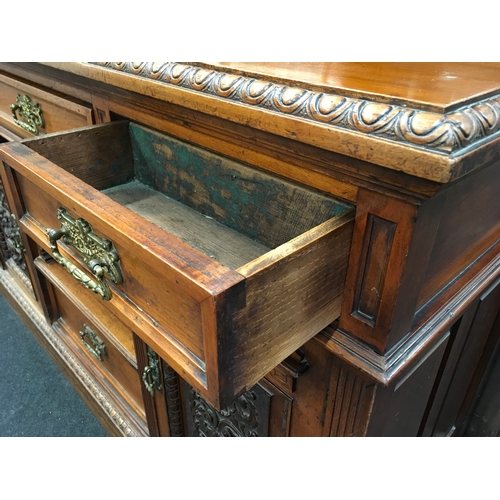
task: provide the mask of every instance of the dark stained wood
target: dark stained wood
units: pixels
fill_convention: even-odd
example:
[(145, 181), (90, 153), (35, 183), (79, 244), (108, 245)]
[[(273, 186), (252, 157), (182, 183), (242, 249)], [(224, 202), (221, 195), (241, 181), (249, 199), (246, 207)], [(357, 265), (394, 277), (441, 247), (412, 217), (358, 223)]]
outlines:
[[(143, 383), (141, 381), (141, 389), (143, 398), (146, 417), (150, 437), (160, 437), (160, 432), (158, 418), (156, 412), (154, 396), (151, 395)], [(142, 375), (146, 366), (148, 365), (147, 346), (140, 338), (134, 335), (134, 343), (138, 366), (138, 372)]]
[(377, 387), (375, 398), (366, 435), (380, 437), (412, 437), (417, 435), (426, 410), (427, 401), (432, 391), (434, 384), (449, 337), (445, 335), (428, 353), (396, 381), (387, 387)]
[(417, 207), (376, 193), (360, 190), (346, 282), (345, 298), (339, 328), (375, 347), (380, 354), (387, 349), (387, 332), (391, 329), (394, 311), (405, 266), (413, 230)]
[[(474, 372), (458, 414), (455, 418), (455, 426), (458, 430), (457, 435), (464, 434), (465, 423), (471, 418), (471, 413), (478, 396), (479, 389), (489, 381), (486, 377), (488, 368), (493, 361), (500, 337), (500, 312), (499, 308), (500, 298), (500, 281), (498, 281), (481, 295), (474, 321), (471, 327), (470, 336), (475, 339), (475, 344), (465, 358), (467, 363), (461, 362), (461, 368), (466, 374), (474, 364), (475, 358), (482, 347), (481, 354), (474, 367)], [(453, 413), (453, 409), (446, 408), (445, 414), (449, 418)]]
[(499, 162), (495, 162), (477, 172), (474, 176), (450, 186), (442, 196), (446, 196), (446, 200), (441, 212), (440, 231), (436, 238), (427, 268), (425, 272), (425, 278), (418, 301), (418, 308), (422, 306), (452, 281), (454, 277), (461, 273), (492, 245), (500, 239), (500, 204), (498, 200), (498, 194), (500, 187)]
[[(500, 422), (499, 371), (500, 367), (499, 356), (499, 346), (497, 335), (491, 336), (484, 350), (485, 353), (494, 352), (481, 380), (472, 403), (469, 406), (469, 401), (464, 401), (463, 410), (467, 417), (463, 423), (461, 428), (457, 430), (457, 434), (461, 436), (472, 437), (497, 437), (500, 433)], [(500, 332), (500, 312), (492, 329), (492, 332)], [(495, 340), (497, 345), (493, 345)]]
[(177, 373), (166, 363), (163, 360), (161, 361), (164, 387), (163, 386), (164, 399), (166, 407), (166, 412), (168, 416), (168, 434), (172, 437), (181, 437), (185, 435), (182, 405), (183, 401), (181, 393), (181, 380)]

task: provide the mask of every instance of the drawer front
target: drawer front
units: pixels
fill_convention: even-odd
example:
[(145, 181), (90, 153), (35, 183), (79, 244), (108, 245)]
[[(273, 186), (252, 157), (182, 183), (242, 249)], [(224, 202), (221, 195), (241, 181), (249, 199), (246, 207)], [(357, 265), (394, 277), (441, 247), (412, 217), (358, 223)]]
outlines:
[(118, 392), (136, 411), (144, 416), (144, 406), (142, 397), (141, 380), (138, 372), (133, 343), (133, 332), (98, 302), (91, 292), (74, 285), (63, 270), (54, 262), (48, 263), (39, 258), (36, 260), (37, 267), (52, 285), (57, 319), (56, 323), (63, 328), (80, 348), (79, 352), (84, 359), (110, 383), (114, 390)]
[[(91, 107), (63, 98), (0, 74), (0, 125), (10, 130), (20, 137), (29, 137), (40, 134), (46, 134), (88, 125), (93, 123)], [(14, 118), (12, 105), (16, 106)]]
[[(17, 215), (23, 230), (82, 282), (95, 289), (106, 299), (101, 302), (159, 354), (192, 386), (215, 407), (222, 407), (231, 403), (237, 395), (251, 387), (283, 360), (339, 316), (353, 224), (354, 212), (346, 206), (340, 214), (327, 219), (295, 236), (235, 269), (227, 267), (190, 243), (115, 201), (103, 192), (119, 177), (122, 182), (128, 182), (127, 127), (117, 123), (48, 136), (43, 139), (0, 147), (4, 168), (2, 175), (13, 189), (17, 198)], [(121, 277), (117, 282), (109, 272), (102, 280), (88, 270), (98, 258), (87, 258), (88, 266), (84, 263), (86, 251), (76, 251), (74, 243), (77, 237), (59, 237), (81, 217), (93, 235), (92, 240), (105, 239), (119, 258)], [(262, 174), (245, 174), (242, 167), (236, 166), (227, 178), (248, 175), (247, 191), (221, 192), (221, 198), (236, 196), (255, 204), (248, 191), (267, 184), (285, 200), (288, 187), (281, 187), (276, 179), (262, 179)], [(294, 188), (293, 194), (299, 201), (312, 195), (301, 188)], [(175, 154), (163, 144), (153, 143), (149, 149), (167, 151), (170, 158)], [(53, 242), (48, 241), (47, 229), (64, 229), (53, 233)], [(293, 206), (293, 216), (300, 217), (303, 210)], [(197, 158), (207, 162), (213, 160), (204, 153)], [(211, 166), (216, 167), (224, 161), (217, 158)], [(287, 211), (279, 210), (281, 218), (287, 218)], [(237, 216), (240, 202), (231, 215)], [(181, 181), (188, 174), (182, 170)], [(109, 286), (109, 297), (103, 290)], [(203, 221), (214, 217), (203, 216)]]

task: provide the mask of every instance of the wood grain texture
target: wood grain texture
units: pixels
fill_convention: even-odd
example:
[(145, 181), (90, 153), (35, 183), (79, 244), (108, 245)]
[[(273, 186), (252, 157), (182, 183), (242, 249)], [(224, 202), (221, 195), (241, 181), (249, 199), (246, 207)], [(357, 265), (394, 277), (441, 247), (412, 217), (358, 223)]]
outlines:
[(391, 102), (405, 102), (421, 106), (430, 111), (443, 111), (452, 109), (480, 96), (486, 96), (500, 92), (500, 85), (498, 75), (500, 64), (494, 63), (435, 62), (431, 63), (387, 62), (340, 63), (336, 62), (275, 62), (269, 63), (215, 62), (208, 63), (211, 67), (249, 76), (270, 78), (274, 81), (285, 82), (290, 80), (307, 84), (315, 88), (330, 92), (335, 91), (350, 95), (363, 96), (367, 98), (382, 97)]
[(162, 366), (164, 389), (168, 416), (169, 430), (169, 435), (172, 437), (180, 437), (185, 435), (182, 407), (181, 390), (180, 386), (181, 382), (177, 373), (166, 363), (162, 360)]
[(360, 189), (346, 283), (345, 297), (339, 328), (350, 333), (359, 339), (373, 346), (379, 354), (384, 352), (387, 348), (388, 333), (391, 329), (397, 299), (408, 254), (417, 209), (415, 205)]
[(130, 137), (134, 152), (135, 174), (137, 180), (164, 194), (225, 225), (270, 248), (274, 248), (318, 225), (344, 212), (349, 206), (338, 200), (280, 178), (212, 153), (203, 149), (131, 123), (130, 128)]
[[(15, 169), (22, 228), (49, 253), (46, 229), (61, 227), (56, 215), (61, 205), (76, 219), (81, 217), (90, 223), (94, 232), (112, 241), (120, 259), (125, 282), (112, 286), (112, 297), (107, 307), (180, 373), (216, 407), (221, 407), (253, 385), (279, 363), (339, 315), (353, 216), (348, 206), (333, 199), (260, 172), (246, 171), (242, 165), (227, 166), (227, 160), (213, 160), (213, 155), (195, 154), (208, 164), (207, 177), (221, 165), (222, 178), (236, 179), (243, 198), (253, 201), (248, 205), (225, 200), (217, 205), (222, 211), (217, 217), (252, 236), (264, 239), (264, 233), (272, 233), (267, 239), (277, 247), (247, 262), (240, 257), (236, 271), (229, 269), (169, 232), (159, 230), (158, 222), (160, 206), (154, 206), (152, 221), (120, 205), (78, 178), (72, 172), (98, 187), (107, 187), (117, 181), (129, 179), (130, 150), (119, 146), (124, 142), (124, 125), (118, 122), (44, 137), (33, 142), (39, 154), (28, 149), (28, 142), (2, 149), (5, 161)], [(247, 216), (239, 217), (240, 208), (248, 212), (250, 206), (255, 217), (267, 221), (260, 227), (245, 223)], [(82, 270), (81, 258), (61, 242), (60, 252)], [(113, 130), (117, 130), (117, 143), (104, 154), (99, 153), (111, 141)], [(85, 169), (85, 150), (98, 166)], [(192, 148), (183, 146), (190, 162), (194, 162)], [(165, 153), (165, 142), (155, 138), (151, 148), (161, 145)], [(240, 184), (245, 178), (253, 188), (246, 191)], [(124, 168), (116, 180), (113, 174), (123, 163)], [(215, 187), (212, 191), (215, 201), (220, 193)], [(45, 157), (57, 162), (61, 159), (63, 169)], [(170, 188), (161, 180), (162, 191)]]
[(222, 118), (150, 98), (141, 95), (140, 104), (130, 99), (130, 93), (115, 89), (105, 94), (111, 110), (119, 116), (143, 123), (174, 136), (260, 168), (350, 201), (355, 201), (358, 186), (377, 185), (379, 189), (392, 189), (394, 196), (422, 194), (426, 197), (435, 192), (437, 186), (434, 182), (379, 167), (373, 163), (363, 162), (352, 157), (339, 155), (330, 151), (280, 136), (272, 135), (243, 124), (230, 123), (231, 135), (227, 135), (228, 122)]
[[(236, 362), (233, 376), (237, 392), (256, 383), (255, 374), (261, 371), (263, 376), (310, 338), (336, 319), (340, 312), (347, 260), (345, 249), (351, 239), (352, 223), (352, 213), (347, 213), (333, 221), (327, 222), (317, 230), (295, 240), (296, 249), (278, 247), (274, 252), (289, 251), (281, 258), (274, 257), (273, 261), (265, 262), (265, 255), (260, 266), (253, 269), (249, 266), (239, 271), (246, 275), (246, 307), (237, 313), (233, 321), (235, 336), (230, 338), (232, 342), (241, 338), (241, 343), (233, 346)], [(252, 375), (252, 368), (258, 368)]]
[(30, 301), (26, 301), (23, 291), (17, 287), (6, 271), (0, 269), (0, 281), (2, 293), (28, 328), (59, 368), (80, 396), (89, 407), (107, 431), (113, 436), (144, 436), (148, 435), (144, 422), (139, 419), (129, 410), (123, 404), (109, 388), (104, 386), (81, 362), (72, 351), (67, 343), (63, 342), (53, 329), (45, 320), (38, 309), (33, 307)]
[(331, 423), (329, 435), (335, 437), (362, 437), (366, 435), (370, 415), (377, 388), (375, 384), (368, 378), (364, 376), (350, 366), (342, 362), (336, 362), (332, 373), (329, 394), (332, 406), (331, 411)]
[[(53, 285), (53, 295), (59, 315), (57, 322), (67, 333), (79, 347), (79, 357), (86, 359), (93, 365), (96, 372), (101, 374), (101, 378), (110, 380), (114, 389), (127, 404), (132, 407), (137, 414), (145, 418), (144, 407), (141, 390), (141, 382), (137, 369), (137, 365), (133, 341), (133, 333), (128, 329), (113, 315), (86, 290), (82, 290), (70, 281), (64, 270), (54, 264), (50, 265), (37, 258), (37, 268), (41, 270)], [(106, 345), (106, 351), (101, 360), (96, 360), (84, 347), (80, 338), (80, 333), (85, 325), (89, 326)], [(71, 293), (77, 295), (65, 295)]]
[(212, 218), (204, 215), (156, 191), (137, 181), (122, 185), (103, 191), (108, 196), (119, 204), (128, 208), (156, 225), (165, 231), (181, 239), (227, 267), (234, 270), (255, 259), (267, 252), (269, 248), (219, 223)]
[(381, 293), (385, 281), (385, 277), (395, 232), (397, 225), (393, 222), (385, 220), (370, 213), (367, 222), (367, 227), (365, 231), (365, 238), (361, 257), (361, 261), (364, 265), (362, 271), (358, 277), (354, 300), (353, 310), (352, 314), (357, 316), (364, 321), (374, 326), (376, 322), (381, 300)]
[(41, 133), (51, 133), (92, 124), (93, 120), (92, 109), (88, 106), (65, 99), (38, 88), (13, 79), (0, 74), (0, 123), (16, 134), (25, 137), (30, 137), (33, 135), (28, 132), (15, 123), (11, 112), (10, 105), (16, 103), (16, 96), (19, 94), (29, 96), (33, 102), (38, 103), (41, 107), (44, 119), (44, 126), (40, 130)]
[[(244, 122), (269, 132), (339, 152), (439, 182), (447, 182), (454, 177), (455, 158), (431, 154), (427, 159), (420, 147), (449, 153), (461, 150), (472, 144), (479, 145), (484, 136), (489, 136), (495, 141), (499, 127), (500, 105), (496, 96), (490, 99), (491, 89), (485, 92), (485, 102), (475, 101), (477, 94), (471, 97), (472, 102), (459, 110), (452, 109), (447, 115), (428, 110), (422, 111), (402, 106), (348, 96), (311, 91), (300, 82), (290, 81), (285, 85), (271, 81), (259, 81), (242, 75), (232, 74), (182, 63), (113, 63), (81, 64), (76, 63), (50, 64), (59, 68), (147, 95), (151, 95), (151, 87), (155, 87), (155, 97), (196, 109), (234, 121), (245, 115)], [(260, 115), (271, 113), (272, 119), (261, 121)], [(492, 73), (499, 72), (499, 67), (491, 66)], [(235, 111), (242, 103), (246, 106), (239, 112)], [(379, 154), (390, 149), (392, 154)], [(190, 90), (188, 100), (185, 90)], [(471, 81), (472, 71), (467, 75)]]
[(473, 176), (466, 180), (452, 184), (445, 192), (446, 200), (440, 212), (440, 230), (435, 239), (429, 262), (424, 274), (425, 278), (418, 300), (418, 307), (422, 307), (452, 281), (454, 277), (461, 273), (493, 245), (500, 241), (500, 204), (498, 200), (498, 193), (500, 189), (500, 177), (498, 173), (500, 162), (496, 161), (484, 167)]
[[(172, 376), (186, 379), (204, 398), (222, 407), (274, 368), (286, 353), (302, 341), (311, 368), (292, 384), (283, 382), (269, 406), (274, 435), (365, 435), (415, 435), (427, 417), (432, 431), (464, 418), (474, 398), (492, 344), (478, 328), (455, 344), (454, 322), (496, 281), (500, 270), (497, 203), (500, 132), (498, 64), (350, 64), (112, 63), (104, 66), (76, 63), (0, 63), (0, 74), (76, 104), (83, 98), (98, 123), (127, 118), (142, 126), (155, 128), (154, 147), (162, 153), (151, 158), (166, 165), (171, 157), (183, 167), (166, 175), (157, 167), (146, 183), (160, 193), (168, 176), (178, 193), (198, 191), (194, 202), (208, 207), (207, 215), (237, 220), (236, 226), (267, 235), (275, 228), (274, 241), (255, 237), (271, 250), (225, 265), (210, 258), (211, 250), (198, 251), (181, 237), (166, 234), (158, 225), (164, 214), (154, 214), (155, 201), (147, 218), (104, 197), (100, 191), (132, 180), (133, 149), (127, 145), (127, 129), (121, 123), (60, 135), (59, 144), (33, 140), (33, 148), (49, 162), (18, 145), (4, 148), (5, 172), (1, 174), (21, 222), (29, 260), (48, 249), (44, 228), (58, 225), (55, 212), (61, 202), (75, 215), (82, 214), (97, 232), (112, 238), (127, 265), (125, 293), (114, 287), (110, 309), (135, 336), (139, 356), (145, 342), (166, 359)], [(302, 194), (311, 188), (355, 203), (357, 215), (351, 246), (350, 229), (324, 230), (333, 221), (317, 221), (294, 234), (298, 213), (320, 214), (322, 202), (301, 205)], [(182, 412), (169, 413), (168, 393), (161, 391), (153, 399), (143, 393), (151, 435), (181, 434), (180, 426), (171, 424)], [(214, 198), (249, 193), (252, 182), (264, 194), (253, 204), (245, 202), (249, 216), (260, 214), (257, 227), (234, 217), (234, 208), (214, 203)], [(45, 280), (33, 284), (48, 319), (57, 319), (61, 308)], [(351, 250), (343, 307), (339, 270)], [(277, 179), (281, 191), (274, 208), (265, 200), (272, 197), (270, 178)], [(214, 174), (223, 165), (214, 190), (201, 176)], [(478, 318), (494, 318), (499, 306), (488, 302), (488, 316), (476, 310)], [(317, 338), (306, 341), (340, 313), (342, 317)], [(61, 244), (61, 253), (77, 264), (79, 256)], [(300, 192), (286, 186), (289, 180), (310, 187)], [(88, 160), (105, 162), (93, 169), (85, 165)], [(237, 179), (233, 186), (224, 184), (233, 174)], [(280, 209), (293, 223), (281, 222)], [(248, 166), (257, 176), (244, 177)], [(337, 247), (336, 237), (344, 240), (345, 247)], [(295, 211), (286, 200), (295, 199)], [(59, 160), (62, 168), (50, 170)], [(165, 143), (163, 132), (173, 137)], [(208, 166), (196, 168), (197, 160)]]

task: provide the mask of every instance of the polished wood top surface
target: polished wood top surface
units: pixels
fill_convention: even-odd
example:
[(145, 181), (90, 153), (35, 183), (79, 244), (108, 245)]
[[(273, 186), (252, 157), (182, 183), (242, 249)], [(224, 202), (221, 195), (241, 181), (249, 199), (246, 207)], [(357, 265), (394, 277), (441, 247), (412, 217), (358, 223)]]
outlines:
[(500, 143), (500, 63), (220, 63), (156, 62), (113, 62), (59, 63), (49, 62), (44, 65), (163, 101), (294, 141), (300, 142), (436, 182), (445, 183), (462, 176), (479, 167), (497, 153)]
[(500, 93), (500, 63), (452, 63), (448, 62), (418, 63), (339, 63), (283, 62), (279, 63), (239, 62), (209, 62), (207, 66), (234, 73), (240, 73), (282, 83), (299, 82), (310, 88), (343, 95), (370, 98), (377, 101), (397, 102), (410, 104), (415, 108), (444, 113), (478, 100)]

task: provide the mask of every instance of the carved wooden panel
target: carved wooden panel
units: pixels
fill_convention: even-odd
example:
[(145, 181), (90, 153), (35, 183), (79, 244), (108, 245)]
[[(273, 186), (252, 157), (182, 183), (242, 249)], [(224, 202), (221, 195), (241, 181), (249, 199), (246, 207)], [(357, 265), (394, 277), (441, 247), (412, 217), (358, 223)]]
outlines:
[(187, 419), (187, 430), (188, 436), (211, 437), (258, 437), (268, 436), (268, 428), (271, 394), (258, 384), (241, 396), (232, 404), (223, 410), (217, 411), (210, 405), (193, 389), (188, 386), (186, 390), (185, 406)]
[(216, 68), (173, 62), (89, 62), (86, 66), (94, 66), (149, 80), (152, 86), (161, 84), (183, 88), (222, 100), (243, 103), (248, 106), (265, 109), (281, 115), (292, 115), (309, 121), (359, 133), (378, 136), (390, 141), (449, 153), (459, 150), (499, 131), (500, 127), (500, 96), (496, 95), (477, 103), (469, 104), (447, 113), (437, 113), (416, 109), (403, 105), (375, 102), (365, 99), (309, 90), (304, 88), (288, 86), (237, 73), (223, 71)]
[(361, 259), (362, 265), (356, 288), (353, 312), (358, 318), (374, 327), (376, 322), (381, 300), (381, 294), (384, 286), (388, 263), (397, 224), (369, 213), (366, 227)]
[(23, 270), (26, 274), (26, 268), (24, 260), (24, 248), (22, 243), (20, 231), (15, 217), (11, 212), (7, 204), (7, 201), (1, 183), (0, 184), (0, 250), (2, 254), (2, 260), (5, 262), (12, 258), (17, 266)]
[(376, 385), (370, 378), (363, 375), (359, 371), (343, 362), (337, 361), (332, 371), (330, 389), (329, 387), (331, 409), (327, 412), (331, 415), (331, 422), (329, 435), (339, 437), (359, 437), (365, 435), (374, 398), (376, 389)]
[(360, 188), (346, 282), (344, 301), (339, 325), (339, 329), (374, 347), (378, 353), (383, 353), (387, 350), (388, 335), (392, 332), (393, 319), (408, 256), (408, 251), (414, 228), (417, 205)]
[(182, 403), (180, 391), (180, 380), (178, 375), (166, 362), (162, 361), (162, 367), (164, 386), (164, 390), (166, 401), (169, 426), (171, 437), (179, 437), (184, 436), (184, 432), (182, 414)]

